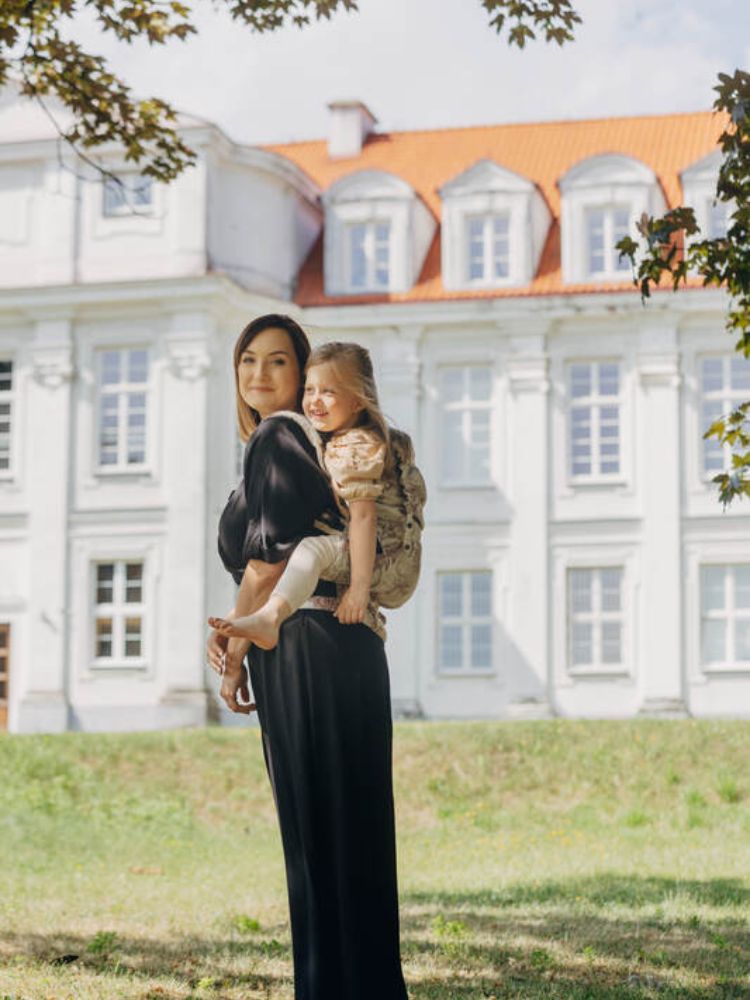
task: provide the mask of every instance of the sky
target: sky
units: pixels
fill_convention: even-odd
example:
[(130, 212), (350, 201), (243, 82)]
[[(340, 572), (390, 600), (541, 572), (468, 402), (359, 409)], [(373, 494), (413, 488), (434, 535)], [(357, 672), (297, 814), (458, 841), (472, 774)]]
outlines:
[(339, 13), (330, 21), (259, 36), (227, 16), (222, 0), (194, 0), (192, 5), (199, 36), (164, 47), (128, 46), (101, 34), (85, 15), (77, 15), (73, 35), (87, 50), (103, 54), (139, 95), (164, 97), (178, 109), (215, 122), (235, 141), (256, 144), (326, 137), (328, 129), (328, 101), (353, 98), (365, 102), (378, 120), (378, 132), (470, 125), (703, 110), (711, 107), (718, 72), (748, 67), (750, 60), (750, 2), (743, 0), (582, 0), (574, 4), (585, 22), (577, 28), (576, 41), (561, 48), (537, 40), (519, 52), (493, 32), (479, 0), (361, 0), (359, 13)]

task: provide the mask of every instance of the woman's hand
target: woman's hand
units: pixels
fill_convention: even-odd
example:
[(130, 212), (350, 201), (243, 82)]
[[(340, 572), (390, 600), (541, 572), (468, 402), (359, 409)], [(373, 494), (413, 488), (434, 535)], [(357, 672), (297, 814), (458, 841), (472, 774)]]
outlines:
[(224, 670), (224, 664), (225, 656), (228, 644), (228, 638), (213, 628), (209, 634), (206, 646), (206, 653), (209, 664), (216, 673), (221, 676)]
[(243, 639), (234, 638), (227, 640), (227, 647), (224, 659), (224, 667), (220, 695), (232, 712), (244, 714), (250, 714), (255, 708), (255, 703), (250, 701), (247, 677), (243, 662), (251, 643)]
[(344, 593), (334, 614), (341, 624), (353, 624), (363, 622), (369, 596), (369, 590), (366, 586), (351, 584)]
[(250, 698), (246, 675), (244, 672), (239, 674), (223, 675), (220, 691), (220, 695), (230, 710), (236, 713), (249, 714), (256, 709), (255, 703), (250, 701)]

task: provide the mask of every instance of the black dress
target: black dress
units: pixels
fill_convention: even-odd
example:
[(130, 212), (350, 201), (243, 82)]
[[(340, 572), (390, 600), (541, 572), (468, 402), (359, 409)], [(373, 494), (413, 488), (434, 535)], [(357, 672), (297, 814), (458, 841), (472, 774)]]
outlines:
[[(251, 680), (263, 736), (264, 756), (278, 811), (286, 866), (293, 947), (296, 1000), (407, 1000), (400, 959), (391, 755), (392, 732), (388, 668), (382, 640), (365, 625), (341, 625), (331, 612), (301, 608), (283, 624), (277, 648), (266, 652), (253, 647), (249, 659)], [(316, 534), (314, 519), (335, 520), (337, 514), (331, 490), (302, 429), (287, 417), (269, 417), (260, 424), (246, 448), (243, 482), (231, 496), (219, 523), (219, 550), (224, 564), (238, 582), (249, 558), (273, 562), (286, 558), (302, 536)], [(316, 593), (325, 593), (330, 584), (320, 583)]]

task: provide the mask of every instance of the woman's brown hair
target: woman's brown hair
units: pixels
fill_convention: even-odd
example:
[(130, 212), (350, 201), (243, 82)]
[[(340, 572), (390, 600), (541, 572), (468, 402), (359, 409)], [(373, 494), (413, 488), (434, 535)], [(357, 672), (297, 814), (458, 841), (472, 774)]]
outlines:
[(390, 470), (393, 464), (389, 426), (380, 408), (372, 363), (368, 350), (360, 345), (352, 342), (328, 342), (312, 350), (306, 365), (306, 372), (317, 365), (326, 364), (331, 366), (334, 376), (344, 390), (354, 396), (361, 408), (361, 414), (356, 426), (365, 426), (372, 430), (382, 439), (386, 446), (385, 469)]
[(237, 420), (240, 438), (243, 442), (247, 441), (260, 422), (260, 414), (243, 400), (239, 390), (238, 369), (242, 356), (256, 336), (268, 329), (282, 329), (289, 335), (298, 364), (300, 373), (300, 382), (296, 408), (300, 413), (304, 382), (303, 375), (311, 350), (307, 336), (301, 326), (292, 318), (283, 314), (265, 314), (251, 321), (241, 332), (235, 344), (233, 358), (235, 383)]

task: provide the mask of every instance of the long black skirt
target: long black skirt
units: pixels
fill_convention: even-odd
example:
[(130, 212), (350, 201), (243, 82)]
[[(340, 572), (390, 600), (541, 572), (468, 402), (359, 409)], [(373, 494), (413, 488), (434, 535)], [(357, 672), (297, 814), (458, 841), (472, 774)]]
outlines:
[(251, 650), (250, 675), (263, 735), (264, 754), (279, 816), (287, 874), (293, 949), (296, 1000), (407, 1000), (400, 959), (394, 815), (392, 787), (392, 733), (388, 671), (383, 642), (365, 625), (342, 625), (328, 611), (302, 609), (284, 623), (278, 646), (272, 651)]

